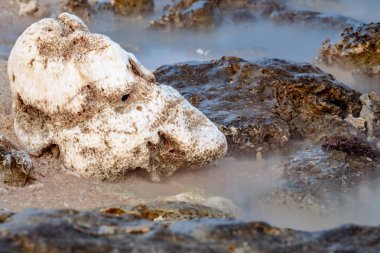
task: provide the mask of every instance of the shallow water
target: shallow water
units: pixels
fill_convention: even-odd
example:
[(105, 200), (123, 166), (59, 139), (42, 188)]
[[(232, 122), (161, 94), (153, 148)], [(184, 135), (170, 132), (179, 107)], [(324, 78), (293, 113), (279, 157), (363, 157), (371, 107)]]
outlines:
[[(61, 171), (56, 173), (46, 171), (43, 182), (21, 189), (9, 189), (1, 191), (0, 206), (16, 210), (27, 207), (54, 208), (91, 208), (105, 205), (138, 203), (140, 199), (154, 199), (158, 197), (169, 196), (185, 192), (195, 192), (202, 195), (221, 196), (232, 200), (239, 209), (238, 217), (245, 220), (262, 220), (274, 225), (311, 230), (333, 227), (345, 223), (369, 224), (374, 225), (380, 224), (380, 201), (377, 197), (380, 192), (380, 186), (360, 186), (358, 193), (350, 197), (351, 201), (331, 215), (321, 214), (288, 206), (273, 206), (265, 204), (261, 197), (283, 183), (280, 178), (282, 170), (281, 161), (283, 157), (277, 156), (260, 162), (255, 161), (254, 157), (243, 160), (232, 158), (223, 159), (211, 168), (177, 174), (172, 178), (161, 183), (153, 183), (137, 177), (128, 178), (125, 182), (116, 184), (95, 182), (67, 174)], [(150, 20), (161, 15), (161, 7), (171, 1), (158, 1), (157, 11), (153, 16), (145, 19), (129, 19), (107, 14), (99, 14), (88, 22), (91, 31), (108, 35), (127, 50), (133, 52), (144, 65), (152, 70), (162, 65), (186, 61), (215, 59), (225, 55), (238, 56), (248, 60), (260, 59), (264, 57), (273, 57), (296, 61), (313, 62), (318, 49), (324, 40), (337, 36), (339, 30), (320, 29), (293, 25), (277, 25), (261, 19), (254, 23), (240, 25), (226, 24), (214, 31), (206, 32), (154, 32), (145, 29)], [(352, 0), (340, 1), (314, 0), (291, 0), (298, 9), (321, 10), (331, 14), (342, 14), (365, 22), (380, 21), (380, 1), (375, 0), (357, 1)], [(0, 36), (0, 57), (6, 57), (14, 41), (31, 20), (25, 20), (12, 27), (2, 25)], [(326, 70), (355, 89), (364, 92), (380, 90), (370, 81), (360, 83), (353, 79), (348, 72), (331, 68)], [(55, 16), (56, 10), (52, 10), (51, 16)], [(50, 175), (54, 180), (47, 180)]]
[[(294, 29), (294, 27), (287, 25), (277, 25), (264, 21), (258, 21), (254, 25), (242, 24), (238, 25), (230, 24), (226, 24), (215, 31), (207, 32), (156, 32), (140, 30), (125, 24), (116, 20), (112, 20), (115, 22), (114, 31), (106, 28), (102, 29), (103, 24), (94, 23), (90, 25), (90, 29), (97, 32), (106, 34), (134, 53), (143, 64), (152, 70), (162, 65), (186, 61), (201, 60), (209, 60), (226, 56), (238, 56), (248, 60), (259, 59), (265, 57), (273, 57), (298, 61), (305, 61), (309, 62), (313, 60), (317, 49), (325, 39), (334, 35), (336, 31), (323, 30), (316, 32), (313, 30), (301, 27)], [(144, 22), (140, 20), (139, 25), (144, 28)]]
[[(277, 156), (260, 162), (253, 159), (244, 159), (226, 158), (209, 167), (197, 170), (178, 173), (171, 178), (159, 183), (153, 183), (148, 180), (134, 175), (119, 183), (104, 183), (78, 177), (58, 171), (48, 171), (44, 173), (45, 178), (34, 184), (24, 188), (0, 188), (0, 207), (16, 210), (30, 207), (47, 208), (65, 208), (84, 209), (108, 206), (129, 205), (135, 205), (146, 201), (150, 201), (185, 193), (196, 198), (199, 196), (206, 197), (220, 196), (231, 200), (235, 206), (234, 215), (239, 219), (249, 221), (253, 220), (264, 221), (276, 226), (307, 230), (317, 230), (331, 228), (343, 224), (351, 223), (367, 225), (380, 225), (380, 201), (378, 197), (380, 193), (380, 181), (375, 185), (360, 185), (357, 189), (339, 209), (327, 213), (309, 209), (301, 209), (297, 206), (290, 204), (285, 205), (266, 202), (264, 198), (284, 182), (281, 178), (283, 157)], [(340, 192), (336, 192), (338, 197)]]

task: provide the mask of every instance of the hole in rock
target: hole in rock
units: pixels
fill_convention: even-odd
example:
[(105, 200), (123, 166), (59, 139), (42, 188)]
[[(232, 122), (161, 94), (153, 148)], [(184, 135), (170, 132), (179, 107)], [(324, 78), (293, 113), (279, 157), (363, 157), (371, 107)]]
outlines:
[(55, 144), (51, 144), (51, 145), (42, 150), (40, 157), (50, 156), (51, 157), (58, 158), (60, 154), (60, 150), (59, 146)]
[(122, 96), (121, 100), (122, 102), (126, 102), (128, 99), (130, 95), (128, 94), (126, 94)]

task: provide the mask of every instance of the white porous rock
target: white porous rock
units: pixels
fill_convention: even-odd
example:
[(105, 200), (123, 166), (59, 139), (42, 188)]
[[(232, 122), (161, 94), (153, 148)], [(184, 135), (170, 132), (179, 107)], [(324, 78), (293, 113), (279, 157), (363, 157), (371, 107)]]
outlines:
[(140, 64), (133, 54), (126, 52), (116, 43), (106, 36), (89, 32), (87, 27), (78, 17), (63, 12), (57, 19), (43, 19), (27, 28), (18, 39), (9, 56), (8, 69), (13, 101), (14, 127), (17, 137), (25, 148), (31, 153), (37, 155), (53, 145), (58, 146), (66, 168), (85, 176), (109, 180), (118, 180), (128, 171), (136, 169), (146, 170), (154, 181), (172, 175), (176, 170), (193, 168), (210, 163), (225, 155), (227, 144), (225, 137), (210, 120), (188, 102), (173, 88), (155, 83), (155, 76)]

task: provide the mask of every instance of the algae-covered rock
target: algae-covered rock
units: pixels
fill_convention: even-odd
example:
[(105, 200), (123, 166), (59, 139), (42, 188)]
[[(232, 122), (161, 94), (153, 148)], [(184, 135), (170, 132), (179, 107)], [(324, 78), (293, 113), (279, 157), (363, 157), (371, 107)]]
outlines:
[(359, 75), (364, 75), (379, 78), (380, 76), (380, 23), (370, 23), (368, 24), (363, 24), (349, 27), (343, 30), (338, 41), (333, 41), (327, 40), (322, 46), (317, 57), (317, 61), (322, 64), (330, 66), (338, 66), (353, 71)]

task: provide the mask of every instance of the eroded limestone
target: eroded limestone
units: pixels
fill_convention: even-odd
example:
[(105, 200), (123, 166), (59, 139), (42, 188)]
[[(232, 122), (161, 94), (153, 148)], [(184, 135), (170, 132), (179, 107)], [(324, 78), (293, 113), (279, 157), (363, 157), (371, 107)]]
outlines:
[(145, 170), (156, 180), (170, 175), (180, 168), (192, 168), (209, 163), (223, 156), (227, 147), (224, 135), (199, 111), (188, 102), (175, 90), (169, 86), (156, 84), (154, 75), (140, 64), (133, 54), (128, 53), (106, 36), (90, 33), (86, 25), (77, 17), (64, 12), (56, 19), (44, 19), (30, 26), (18, 39), (9, 57), (8, 70), (13, 100), (14, 127), (16, 135), (28, 151), (38, 155), (51, 145), (57, 145), (60, 149), (65, 167), (83, 175), (112, 180), (120, 179), (125, 172), (139, 168)]
[(360, 76), (363, 75), (379, 79), (380, 75), (380, 39), (380, 23), (370, 23), (368, 24), (362, 24), (348, 27), (343, 30), (338, 41), (332, 41), (328, 40), (324, 42), (317, 58), (318, 63), (329, 66), (337, 66), (351, 71)]

